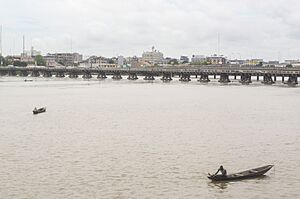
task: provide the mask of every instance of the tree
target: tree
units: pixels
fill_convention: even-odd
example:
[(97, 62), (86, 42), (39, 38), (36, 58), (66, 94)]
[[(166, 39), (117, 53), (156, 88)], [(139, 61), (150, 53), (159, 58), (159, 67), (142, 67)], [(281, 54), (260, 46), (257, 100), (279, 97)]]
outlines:
[(177, 65), (179, 64), (177, 59), (171, 59), (168, 64)]
[(108, 64), (114, 64), (115, 63), (113, 59), (109, 59), (108, 62)]
[(5, 66), (5, 58), (2, 56), (0, 56), (0, 66)]
[(292, 68), (294, 66), (291, 64), (287, 64), (286, 67), (288, 68)]
[(25, 62), (18, 61), (14, 61), (13, 64), (13, 66), (24, 67), (28, 66), (27, 65), (27, 63)]
[(45, 66), (46, 64), (45, 60), (44, 60), (43, 56), (39, 55), (38, 54), (35, 58), (35, 59), (37, 66)]

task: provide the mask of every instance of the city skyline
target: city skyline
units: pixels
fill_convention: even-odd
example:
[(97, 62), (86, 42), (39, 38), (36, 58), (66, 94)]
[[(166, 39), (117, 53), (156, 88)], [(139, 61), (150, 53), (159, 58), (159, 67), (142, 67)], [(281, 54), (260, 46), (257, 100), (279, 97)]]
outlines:
[(281, 1), (242, 1), (230, 0), (225, 2), (211, 1), (184, 1), (180, 0), (170, 1), (140, 1), (134, 0), (123, 2), (118, 0), (97, 2), (93, 0), (85, 1), (80, 0), (72, 1), (42, 1), (30, 0), (25, 2), (18, 0), (2, 2), (2, 11), (0, 15), (2, 27), (2, 40), (3, 54), (20, 54), (22, 50), (22, 35), (26, 36), (26, 50), (33, 46), (45, 54), (49, 52), (79, 52), (85, 55), (102, 55), (108, 57), (122, 55), (127, 56), (140, 55), (155, 45), (165, 56), (176, 57), (183, 55), (190, 56), (194, 54), (212, 55), (218, 52), (218, 39), (220, 34), (220, 53), (232, 58), (261, 58), (267, 60), (299, 59), (300, 43), (298, 33), (300, 34), (299, 19), (297, 11), (300, 7), (295, 0)]

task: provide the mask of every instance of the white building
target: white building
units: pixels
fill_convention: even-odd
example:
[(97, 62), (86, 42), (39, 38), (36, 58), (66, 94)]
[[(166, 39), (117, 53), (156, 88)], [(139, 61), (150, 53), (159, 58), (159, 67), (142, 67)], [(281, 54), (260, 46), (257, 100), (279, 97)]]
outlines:
[(118, 56), (117, 61), (119, 67), (123, 67), (125, 64), (125, 58), (122, 56)]
[(215, 55), (208, 57), (207, 56), (207, 60), (210, 64), (215, 65), (219, 65), (226, 64), (227, 60), (226, 57), (222, 56)]
[(205, 56), (203, 55), (192, 55), (191, 62), (192, 63), (203, 63), (207, 61)]
[(110, 68), (114, 67), (113, 68), (117, 67), (117, 64), (113, 63), (110, 62), (110, 59), (104, 57), (98, 56), (100, 57), (96, 56), (92, 56), (87, 59), (81, 62), (80, 62), (79, 66), (82, 67), (99, 68), (99, 67), (104, 68)]
[(142, 60), (146, 62), (149, 62), (151, 64), (158, 64), (162, 63), (164, 58), (163, 57), (163, 53), (162, 53), (158, 51), (153, 47), (152, 46), (152, 51), (146, 52), (145, 51), (142, 55)]
[(55, 57), (55, 61), (60, 64), (66, 66), (71, 66), (75, 64), (75, 65), (80, 63), (82, 61), (82, 57), (83, 57), (81, 54), (77, 53), (55, 53), (53, 54), (47, 54), (47, 56), (51, 56)]

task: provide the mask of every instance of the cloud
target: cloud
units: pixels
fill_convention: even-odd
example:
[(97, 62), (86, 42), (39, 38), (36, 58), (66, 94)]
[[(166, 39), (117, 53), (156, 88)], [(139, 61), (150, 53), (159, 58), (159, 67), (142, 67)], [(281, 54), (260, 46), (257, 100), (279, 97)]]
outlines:
[(24, 33), (28, 41), (27, 49), (32, 44), (36, 49), (40, 49), (43, 53), (63, 51), (71, 51), (71, 42), (74, 50), (89, 55), (115, 56), (121, 54), (126, 56), (133, 55), (141, 56), (142, 52), (154, 45), (168, 56), (177, 57), (181, 55), (204, 54), (209, 55), (217, 52), (217, 38), (219, 33), (221, 38), (221, 53), (226, 54), (240, 54), (244, 57), (256, 56), (267, 59), (276, 59), (280, 51), (283, 58), (298, 58), (300, 51), (299, 43), (300, 21), (300, 3), (296, 0), (279, 0), (275, 1), (267, 0), (246, 0), (242, 1), (236, 0), (196, 0), (100, 0), (25, 0), (11, 0), (1, 2), (0, 24), (3, 24), (3, 49), (6, 54), (11, 51), (13, 41), (15, 41), (14, 53), (19, 53), (22, 48), (21, 38)]

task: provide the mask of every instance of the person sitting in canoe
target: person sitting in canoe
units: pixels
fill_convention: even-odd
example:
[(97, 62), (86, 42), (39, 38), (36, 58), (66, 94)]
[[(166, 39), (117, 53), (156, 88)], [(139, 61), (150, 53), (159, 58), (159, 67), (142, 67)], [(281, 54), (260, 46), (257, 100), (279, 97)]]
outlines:
[(217, 171), (213, 176), (215, 176), (220, 172), (222, 176), (225, 176), (223, 177), (227, 176), (227, 171), (223, 168), (222, 164), (219, 169)]
[(37, 108), (35, 106), (34, 111), (37, 111)]

